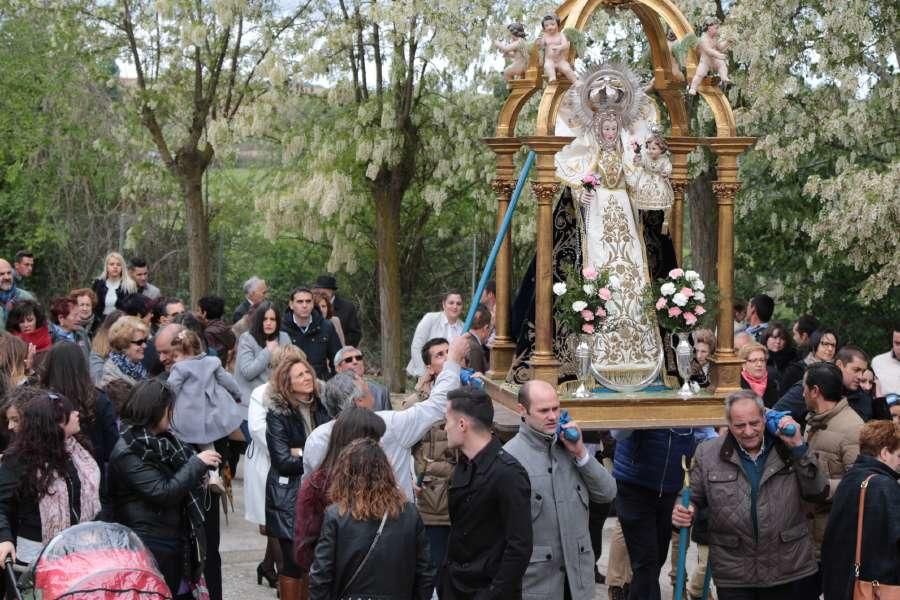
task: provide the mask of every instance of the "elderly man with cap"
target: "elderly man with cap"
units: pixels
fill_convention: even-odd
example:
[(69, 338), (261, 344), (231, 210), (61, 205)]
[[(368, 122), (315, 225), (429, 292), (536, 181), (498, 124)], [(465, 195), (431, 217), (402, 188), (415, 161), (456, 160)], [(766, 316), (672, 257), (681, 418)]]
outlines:
[(337, 285), (335, 277), (329, 274), (323, 274), (317, 278), (312, 291), (316, 293), (321, 293), (329, 298), (335, 315), (339, 318), (344, 334), (346, 345), (358, 347), (362, 336), (362, 332), (356, 306), (351, 302), (336, 295)]
[(334, 355), (334, 363), (336, 372), (342, 372), (349, 371), (358, 375), (366, 380), (369, 389), (374, 399), (374, 411), (388, 411), (393, 409), (390, 400), (390, 395), (385, 386), (369, 378), (365, 377), (366, 366), (364, 357), (362, 352), (353, 346), (344, 346)]

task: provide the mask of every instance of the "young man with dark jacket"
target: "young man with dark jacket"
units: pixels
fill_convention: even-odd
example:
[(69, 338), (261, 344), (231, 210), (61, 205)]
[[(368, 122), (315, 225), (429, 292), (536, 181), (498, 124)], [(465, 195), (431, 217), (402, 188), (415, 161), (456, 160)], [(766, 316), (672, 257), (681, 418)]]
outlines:
[(533, 552), (531, 509), (531, 489), (527, 473), (515, 458), (503, 449), (499, 441), (492, 436), (493, 412), (492, 401), (484, 391), (467, 386), (450, 392), (445, 427), (449, 448), (459, 448), (460, 457), (452, 476), (449, 492), (449, 509), (451, 528), (447, 554), (439, 586), (441, 600), (468, 600), (474, 598), (490, 598), (498, 600), (521, 600), (523, 578)]
[(335, 374), (335, 365), (332, 364), (333, 358), (342, 346), (333, 325), (322, 317), (318, 311), (314, 309), (313, 295), (311, 289), (304, 287), (297, 287), (291, 293), (289, 306), (282, 321), (282, 330), (288, 334), (293, 344), (303, 350), (308, 360), (315, 370), (318, 379), (326, 380)]

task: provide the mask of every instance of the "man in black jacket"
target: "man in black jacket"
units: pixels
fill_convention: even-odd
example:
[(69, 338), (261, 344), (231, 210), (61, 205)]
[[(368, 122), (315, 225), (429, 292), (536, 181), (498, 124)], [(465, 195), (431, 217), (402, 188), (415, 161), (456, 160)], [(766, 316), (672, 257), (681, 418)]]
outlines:
[(358, 348), (362, 337), (362, 330), (360, 325), (356, 306), (351, 302), (336, 295), (337, 285), (335, 277), (324, 273), (318, 277), (313, 287), (313, 291), (324, 294), (330, 298), (333, 312), (340, 320), (345, 339), (346, 345)]
[(527, 472), (492, 436), (493, 412), (492, 402), (485, 392), (476, 388), (464, 387), (450, 392), (445, 429), (449, 448), (460, 448), (460, 458), (454, 469), (449, 490), (449, 509), (451, 528), (447, 554), (439, 585), (441, 600), (457, 600), (479, 598), (502, 600), (520, 600), (522, 596), (522, 581), (531, 557), (533, 541), (530, 504), (531, 488)]
[(282, 323), (282, 328), (290, 337), (293, 344), (303, 350), (309, 362), (314, 368), (319, 379), (326, 380), (335, 374), (335, 365), (332, 364), (333, 358), (341, 348), (341, 344), (333, 325), (322, 317), (320, 313), (313, 309), (313, 295), (311, 289), (304, 287), (296, 287), (291, 294), (289, 308), (285, 313)]

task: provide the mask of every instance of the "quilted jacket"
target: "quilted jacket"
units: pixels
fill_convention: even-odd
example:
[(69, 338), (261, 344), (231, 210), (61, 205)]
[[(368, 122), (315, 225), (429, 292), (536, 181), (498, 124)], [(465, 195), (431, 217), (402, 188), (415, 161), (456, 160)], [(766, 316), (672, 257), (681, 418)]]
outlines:
[(797, 457), (779, 440), (766, 459), (757, 499), (758, 537), (754, 534), (750, 497), (750, 483), (742, 467), (737, 443), (732, 434), (702, 442), (696, 451), (690, 477), (693, 503), (699, 508), (709, 507), (710, 564), (718, 587), (770, 587), (797, 580), (817, 572), (813, 541), (803, 501), (821, 502), (827, 493), (827, 481), (810, 449), (804, 445), (802, 456)]

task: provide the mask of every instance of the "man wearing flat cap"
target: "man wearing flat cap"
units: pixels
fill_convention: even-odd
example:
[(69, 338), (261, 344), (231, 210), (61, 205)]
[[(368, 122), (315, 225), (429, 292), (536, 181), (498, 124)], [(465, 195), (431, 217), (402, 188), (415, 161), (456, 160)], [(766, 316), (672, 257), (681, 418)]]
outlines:
[(330, 298), (334, 314), (339, 318), (344, 335), (346, 345), (358, 347), (362, 336), (362, 332), (358, 317), (356, 306), (351, 302), (340, 297), (336, 296), (337, 284), (335, 277), (329, 274), (322, 274), (317, 278), (312, 291), (324, 294)]

